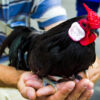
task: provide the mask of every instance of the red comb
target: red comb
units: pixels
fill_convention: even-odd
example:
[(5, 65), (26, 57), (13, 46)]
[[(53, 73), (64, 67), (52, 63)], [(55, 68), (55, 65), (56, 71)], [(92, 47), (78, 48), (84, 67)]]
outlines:
[(96, 12), (92, 11), (92, 9), (88, 8), (88, 7), (84, 2), (83, 5), (85, 8), (88, 14), (87, 16), (88, 18), (89, 24), (91, 29), (96, 29), (100, 28), (100, 18), (97, 14)]

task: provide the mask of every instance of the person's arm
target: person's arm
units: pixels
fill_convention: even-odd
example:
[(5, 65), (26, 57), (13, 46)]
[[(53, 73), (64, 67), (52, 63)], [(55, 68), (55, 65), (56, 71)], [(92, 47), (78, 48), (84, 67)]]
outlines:
[(23, 72), (24, 71), (17, 70), (13, 67), (2, 65), (0, 65), (0, 86), (3, 86), (8, 87), (6, 86), (11, 87), (16, 87), (17, 89), (17, 83), (20, 77), (20, 76)]
[(45, 27), (44, 26), (45, 31), (47, 31), (56, 26), (64, 22), (65, 21), (61, 21), (57, 22), (49, 26)]

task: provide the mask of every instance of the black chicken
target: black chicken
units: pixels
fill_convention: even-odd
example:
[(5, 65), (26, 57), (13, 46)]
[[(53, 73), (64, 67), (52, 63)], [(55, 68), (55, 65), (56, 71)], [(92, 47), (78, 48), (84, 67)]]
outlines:
[[(82, 71), (84, 71), (89, 68), (88, 67), (94, 63), (96, 57), (95, 50), (95, 44), (94, 42), (97, 36), (96, 31), (99, 27), (100, 29), (100, 22), (97, 21), (100, 19), (96, 14), (95, 12), (94, 12), (85, 5), (86, 10), (87, 8), (88, 14), (89, 15), (73, 18), (68, 20), (59, 25), (48, 31), (43, 34), (38, 34), (41, 32), (36, 31), (36, 30), (25, 27), (16, 27), (14, 30), (7, 38), (3, 43), (2, 47), (0, 49), (0, 54), (1, 56), (3, 52), (6, 47), (9, 47), (9, 58), (10, 64), (18, 69), (28, 70), (32, 70), (35, 73), (41, 78), (46, 77), (48, 77), (48, 75), (58, 76), (65, 77), (69, 77), (73, 75), (77, 76), (78, 73)], [(94, 18), (95, 16), (95, 20)]]

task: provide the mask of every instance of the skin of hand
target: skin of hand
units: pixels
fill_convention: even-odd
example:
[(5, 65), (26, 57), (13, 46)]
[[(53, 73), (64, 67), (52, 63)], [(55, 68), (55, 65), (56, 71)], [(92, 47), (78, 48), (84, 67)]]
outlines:
[(18, 83), (18, 88), (22, 95), (23, 96), (26, 98), (28, 98), (30, 100), (90, 100), (88, 99), (92, 96), (93, 92), (93, 83), (88, 80), (89, 79), (84, 79), (80, 81), (77, 82), (71, 81), (60, 83), (56, 85), (57, 87), (57, 91), (55, 91), (55, 89), (51, 86), (49, 85), (45, 87), (42, 86), (42, 82), (36, 75), (31, 73), (32, 72), (25, 72), (27, 73), (23, 73)]
[(57, 22), (49, 26), (43, 28), (45, 29), (43, 30), (47, 31), (60, 24), (65, 21), (60, 21), (58, 22)]

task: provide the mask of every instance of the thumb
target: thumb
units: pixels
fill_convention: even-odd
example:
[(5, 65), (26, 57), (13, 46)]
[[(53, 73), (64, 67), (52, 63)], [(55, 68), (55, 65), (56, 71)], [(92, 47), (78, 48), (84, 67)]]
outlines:
[(30, 100), (35, 100), (36, 98), (35, 90), (34, 89), (30, 87), (25, 87), (27, 88), (23, 91), (23, 95), (27, 97), (25, 98), (28, 98)]

